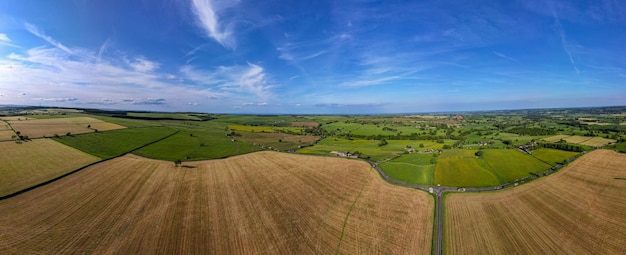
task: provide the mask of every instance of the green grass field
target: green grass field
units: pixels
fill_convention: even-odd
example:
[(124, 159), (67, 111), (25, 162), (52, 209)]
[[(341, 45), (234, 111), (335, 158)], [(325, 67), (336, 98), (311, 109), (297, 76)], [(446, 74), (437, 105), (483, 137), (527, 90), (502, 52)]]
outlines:
[(380, 164), (381, 169), (390, 177), (394, 179), (414, 184), (431, 185), (433, 180), (434, 168), (435, 165), (430, 162), (433, 157), (433, 154), (424, 154), (415, 153), (404, 155), (384, 163)]
[(281, 151), (285, 151), (289, 150), (298, 149), (299, 146), (307, 146), (312, 144), (320, 138), (316, 136), (294, 135), (282, 133), (261, 133), (243, 132), (239, 132), (240, 136), (234, 137), (234, 139), (246, 142), (248, 143), (261, 145), (266, 147), (270, 147), (273, 149), (277, 149)]
[(532, 151), (532, 156), (533, 156), (540, 160), (553, 166), (557, 164), (559, 164), (565, 160), (570, 158), (580, 153), (576, 152), (573, 152), (554, 149), (542, 148), (537, 150)]
[(262, 126), (257, 126), (237, 125), (228, 125), (228, 129), (231, 131), (240, 132), (238, 131), (249, 132), (263, 132), (267, 133), (282, 132), (289, 132), (297, 134), (301, 134), (304, 133), (304, 128), (298, 127), (284, 127)]
[(132, 151), (139, 147), (174, 133), (176, 130), (165, 127), (147, 127), (145, 128), (134, 128), (115, 130), (105, 132), (91, 133), (79, 135), (54, 138), (55, 140), (72, 147), (95, 156), (105, 159), (120, 155)]
[(494, 172), (504, 182), (512, 181), (516, 179), (528, 176), (532, 173), (537, 174), (551, 167), (551, 166), (529, 155), (514, 149), (507, 149), (503, 150), (484, 150), (482, 157)]
[[(376, 140), (353, 139), (353, 140), (332, 137), (320, 141), (314, 146), (303, 148), (297, 151), (298, 153), (311, 154), (328, 154), (332, 151), (351, 152), (360, 152), (365, 156), (369, 156), (372, 161), (379, 161), (393, 157), (393, 156), (402, 154), (406, 152), (406, 146), (410, 146), (420, 151), (428, 149), (438, 149), (442, 148), (444, 144), (450, 145), (454, 143), (454, 140), (444, 140), (444, 143), (438, 143), (430, 141), (416, 140), (388, 140), (388, 144), (384, 146), (379, 146), (380, 141)], [(419, 147), (420, 143), (425, 147)]]
[(445, 159), (446, 158), (476, 158), (475, 154), (477, 150), (457, 149), (453, 149), (449, 150), (445, 150), (441, 155), (439, 158)]
[(214, 129), (199, 129), (193, 130), (188, 129), (179, 131), (177, 134), (163, 140), (140, 149), (132, 153), (142, 156), (157, 159), (173, 161), (179, 160), (183, 161), (187, 161), (222, 158), (257, 151), (262, 149), (248, 143), (240, 141), (233, 141), (225, 135), (226, 131)]
[(156, 112), (152, 113), (136, 112), (129, 112), (126, 116), (135, 117), (147, 118), (158, 119), (164, 119), (166, 118), (180, 120), (186, 120), (199, 121), (203, 119), (198, 116), (209, 117), (211, 116), (208, 114), (203, 114), (181, 113), (168, 113), (164, 112), (162, 113)]
[(439, 184), (443, 186), (464, 187), (483, 187), (496, 186), (500, 184), (500, 180), (498, 178), (489, 168), (484, 161), (475, 157), (473, 158), (455, 158), (447, 157), (447, 158), (438, 158), (435, 169), (433, 184)]

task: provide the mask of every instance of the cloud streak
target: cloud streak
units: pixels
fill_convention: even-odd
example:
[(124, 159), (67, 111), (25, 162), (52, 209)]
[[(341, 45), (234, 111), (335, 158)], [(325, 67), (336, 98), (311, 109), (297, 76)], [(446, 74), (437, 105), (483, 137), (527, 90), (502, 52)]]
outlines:
[(74, 54), (72, 50), (62, 44), (51, 37), (46, 35), (45, 34), (44, 32), (40, 30), (35, 26), (29, 23), (25, 23), (24, 25), (26, 30), (32, 34), (44, 40), (54, 46), (70, 54)]
[(0, 46), (2, 45), (16, 48), (20, 48), (20, 47), (12, 43), (12, 42), (9, 37), (5, 34), (4, 33), (0, 33)]
[(212, 38), (226, 48), (231, 49), (235, 49), (235, 41), (233, 32), (230, 26), (223, 24), (224, 23), (218, 13), (220, 11), (219, 4), (223, 5), (226, 3), (220, 3), (210, 0), (192, 0), (192, 4), (191, 9), (196, 18), (199, 25), (204, 31), (208, 37)]
[(553, 7), (551, 7), (552, 15), (554, 19), (554, 28), (560, 38), (562, 47), (569, 59), (569, 60), (577, 74), (580, 75), (580, 71), (577, 66), (576, 62), (574, 60), (572, 52), (570, 48), (570, 45), (567, 40), (566, 35), (563, 28), (561, 23)]
[(493, 52), (495, 55), (501, 58), (509, 60), (513, 62), (520, 63), (520, 61), (514, 58), (507, 56), (502, 53), (498, 52)]

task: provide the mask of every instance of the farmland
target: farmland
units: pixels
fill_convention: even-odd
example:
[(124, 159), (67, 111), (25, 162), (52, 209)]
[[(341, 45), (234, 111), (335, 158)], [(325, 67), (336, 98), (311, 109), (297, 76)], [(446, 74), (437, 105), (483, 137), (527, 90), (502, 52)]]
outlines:
[(41, 119), (15, 120), (9, 121), (14, 130), (21, 132), (21, 134), (30, 138), (48, 137), (65, 135), (68, 133), (73, 134), (92, 133), (90, 132), (112, 130), (125, 128), (126, 127), (115, 124), (88, 117), (76, 117), (72, 118), (63, 118)]
[(282, 254), (332, 254), (379, 253), (430, 254), (433, 200), (426, 193), (387, 184), (365, 163), (351, 160), (293, 155), (269, 152), (262, 152), (220, 160), (193, 162), (175, 168), (174, 163), (147, 159), (129, 155), (92, 166), (56, 182), (13, 198), (0, 201), (0, 233), (0, 253), (123, 253), (128, 254), (183, 253), (232, 254), (267, 253)]
[(380, 165), (384, 172), (390, 177), (394, 179), (409, 183), (429, 185), (432, 185), (434, 170), (433, 154), (428, 154), (412, 153), (414, 154), (405, 155), (391, 160)]
[(560, 135), (544, 138), (545, 141), (552, 142), (557, 142), (563, 140), (569, 143), (578, 144), (597, 147), (598, 146), (604, 146), (608, 144), (617, 142), (613, 139), (609, 139), (601, 137), (587, 136), (574, 136)]
[(0, 142), (0, 163), (0, 177), (0, 196), (7, 195), (49, 180), (83, 166), (97, 161), (100, 159), (82, 152), (49, 139), (38, 139), (33, 141), (18, 143), (10, 141), (6, 142)]
[(303, 133), (304, 128), (300, 127), (290, 127), (292, 126), (286, 127), (264, 126), (258, 126), (236, 125), (228, 125), (228, 129), (235, 132), (243, 131), (246, 132), (262, 132), (266, 133), (283, 132), (288, 132), (292, 133), (299, 134)]
[(626, 212), (626, 182), (618, 177), (626, 177), (626, 155), (606, 150), (599, 150), (587, 154), (575, 161), (566, 168), (553, 175), (510, 190), (496, 192), (475, 194), (450, 194), (445, 198), (446, 214), (446, 253), (452, 254), (621, 254), (626, 243), (626, 223), (623, 212)]
[(193, 129), (181, 128), (177, 130), (181, 131), (174, 135), (163, 140), (140, 149), (134, 152), (139, 155), (151, 158), (173, 161), (181, 160), (186, 161), (221, 158), (248, 153), (261, 150), (261, 148), (245, 142), (237, 141), (233, 141), (225, 135), (226, 131), (203, 127)]
[(376, 140), (356, 139), (334, 138), (327, 138), (315, 144), (314, 146), (303, 148), (297, 151), (298, 153), (309, 154), (317, 154), (328, 155), (331, 151), (354, 152), (359, 152), (363, 158), (367, 158), (376, 161), (381, 161), (405, 153), (408, 146), (422, 150), (429, 149), (440, 149), (446, 144), (450, 145), (454, 142), (446, 139), (440, 143), (430, 141), (416, 140), (388, 140), (386, 145), (380, 146), (380, 141)]
[(268, 148), (277, 149), (281, 151), (285, 151), (294, 149), (298, 149), (299, 147), (308, 146), (319, 140), (319, 136), (294, 135), (282, 133), (260, 133), (244, 132), (240, 132), (238, 136), (233, 138), (252, 144), (257, 144)]
[[(565, 253), (556, 244), (570, 245), (580, 238), (588, 238), (582, 231), (588, 228), (596, 243), (607, 244), (605, 251), (585, 241), (572, 246), (572, 253), (612, 253), (624, 238), (623, 224), (608, 212), (624, 212), (623, 194), (614, 190), (624, 187), (625, 173), (615, 171), (624, 169), (625, 156), (597, 148), (625, 150), (626, 127), (614, 123), (626, 122), (626, 115), (614, 115), (618, 109), (548, 109), (454, 114), (350, 116), (239, 115), (58, 109), (0, 110), (0, 123), (1, 175), (10, 193), (42, 183), (46, 184), (0, 201), (0, 253), (278, 253), (282, 254), (427, 253), (438, 253), (443, 239), (449, 253)], [(53, 139), (38, 138), (62, 130)], [(434, 194), (396, 186), (389, 183), (425, 190)], [(446, 238), (433, 237), (433, 225), (437, 234), (444, 233)], [(588, 125), (590, 118), (604, 125)], [(85, 165), (101, 160), (98, 164), (82, 169)], [(618, 232), (618, 240), (606, 233)], [(575, 205), (574, 196), (585, 203)], [(269, 150), (288, 151), (292, 153), (277, 153)], [(582, 226), (570, 226), (580, 220)]]
[(54, 138), (55, 140), (67, 145), (96, 156), (105, 159), (121, 155), (134, 150), (142, 146), (172, 134), (177, 130), (165, 127), (148, 127), (146, 128), (136, 128), (115, 130), (111, 131)]
[(569, 159), (579, 154), (578, 153), (553, 149), (551, 149), (543, 148), (533, 151), (532, 155), (538, 159), (549, 164), (553, 166), (559, 164), (565, 160)]

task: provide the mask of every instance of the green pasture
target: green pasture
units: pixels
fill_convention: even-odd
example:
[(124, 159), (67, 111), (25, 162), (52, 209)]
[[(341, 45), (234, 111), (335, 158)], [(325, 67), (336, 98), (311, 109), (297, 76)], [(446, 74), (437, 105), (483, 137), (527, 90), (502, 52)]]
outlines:
[(138, 112), (129, 112), (126, 116), (135, 117), (147, 118), (160, 119), (167, 118), (181, 120), (191, 120), (198, 121), (203, 120), (197, 116), (193, 116), (196, 114), (180, 113), (162, 113), (156, 112), (152, 113), (152, 112), (148, 113)]
[[(528, 176), (532, 173), (537, 174), (551, 167), (551, 166), (532, 156), (514, 149), (489, 149), (481, 150), (482, 156), (478, 157), (474, 154), (479, 150), (455, 149), (450, 150), (445, 150), (437, 158), (431, 183), (435, 185), (439, 184), (443, 186), (476, 187), (495, 186), (510, 182), (520, 178)], [(416, 184), (426, 184), (425, 179), (417, 179), (409, 174), (414, 167), (408, 160), (412, 160), (417, 165), (426, 163), (427, 155), (421, 158), (411, 155), (404, 155), (389, 162), (402, 162), (406, 160), (407, 164), (396, 164), (389, 169), (393, 173), (397, 173), (393, 178), (404, 178), (399, 180), (417, 180)], [(548, 157), (556, 157), (571, 154), (561, 154), (558, 150), (555, 152), (547, 151), (542, 153)], [(417, 157), (413, 160), (409, 157)], [(385, 163), (380, 166), (385, 167)]]
[(228, 125), (228, 127), (229, 131), (233, 131), (237, 132), (241, 131), (246, 132), (263, 132), (267, 133), (282, 132), (289, 132), (293, 133), (300, 134), (304, 133), (305, 128), (297, 127), (286, 126), (284, 127), (262, 126), (258, 126), (238, 125)]
[(580, 153), (576, 152), (566, 151), (561, 150), (545, 148), (543, 148), (532, 151), (532, 156), (544, 162), (553, 166), (562, 162)]
[(473, 158), (438, 158), (435, 168), (433, 184), (437, 185), (457, 187), (487, 187), (500, 185), (501, 183), (497, 176), (493, 173), (487, 164), (482, 160), (475, 157)]
[(412, 154), (407, 154), (393, 159), (387, 162), (380, 164), (381, 169), (391, 178), (413, 184), (432, 185), (433, 174), (435, 165), (430, 163), (433, 158), (433, 154), (424, 154), (414, 153)]
[(151, 158), (173, 161), (181, 160), (182, 161), (188, 161), (209, 159), (224, 158), (230, 156), (248, 153), (260, 150), (262, 149), (249, 143), (238, 141), (232, 141), (226, 134), (225, 130), (207, 129), (182, 129), (177, 134), (133, 152), (138, 155)]
[(103, 132), (92, 133), (54, 138), (57, 141), (87, 153), (104, 159), (113, 157), (130, 152), (144, 145), (152, 142), (174, 133), (177, 130), (165, 127), (148, 127), (144, 128), (131, 128), (115, 130)]
[(538, 174), (550, 168), (551, 166), (539, 160), (532, 156), (515, 149), (509, 149), (501, 150), (490, 149), (486, 150), (483, 150), (483, 155), (482, 157), (496, 175), (504, 182), (508, 182), (520, 178), (528, 176), (532, 173)]
[[(450, 145), (454, 144), (455, 140), (444, 140), (444, 143), (438, 143), (430, 141), (418, 140), (387, 140), (388, 144), (383, 146), (379, 146), (380, 140), (348, 139), (331, 137), (322, 140), (313, 146), (303, 148), (297, 151), (298, 153), (311, 154), (328, 154), (332, 151), (349, 152), (359, 152), (364, 156), (369, 156), (372, 161), (379, 161), (393, 157), (402, 154), (406, 152), (406, 147), (410, 146), (419, 151), (422, 151), (428, 149), (440, 149), (446, 144)], [(424, 147), (419, 147), (420, 143), (424, 145)]]

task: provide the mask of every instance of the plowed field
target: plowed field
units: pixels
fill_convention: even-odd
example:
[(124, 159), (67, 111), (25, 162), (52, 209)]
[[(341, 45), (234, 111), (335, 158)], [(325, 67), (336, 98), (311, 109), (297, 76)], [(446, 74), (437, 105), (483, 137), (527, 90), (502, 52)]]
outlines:
[(447, 253), (452, 254), (623, 254), (626, 241), (626, 155), (606, 150), (597, 150), (579, 158), (566, 168), (553, 175), (513, 189), (490, 193), (458, 194), (447, 195), (445, 200), (446, 216), (445, 240)]
[(172, 162), (152, 160), (129, 155), (96, 165), (48, 185), (0, 202), (0, 254), (15, 253), (47, 253), (186, 254), (340, 254), (374, 253), (397, 254), (430, 254), (431, 244), (433, 199), (424, 192), (393, 186), (384, 182), (368, 164), (359, 161), (266, 152), (260, 152), (220, 160), (186, 163), (176, 168)]

